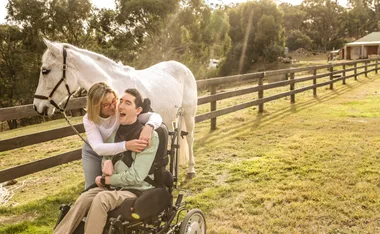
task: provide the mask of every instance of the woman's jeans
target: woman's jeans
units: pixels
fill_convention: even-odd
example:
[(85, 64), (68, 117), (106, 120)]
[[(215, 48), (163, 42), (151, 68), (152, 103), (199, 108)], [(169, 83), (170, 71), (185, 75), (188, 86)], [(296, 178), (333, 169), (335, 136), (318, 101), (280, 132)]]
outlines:
[(82, 164), (84, 172), (85, 182), (85, 189), (89, 187), (91, 185), (95, 183), (95, 178), (102, 175), (101, 166), (102, 157), (100, 156), (95, 152), (85, 143), (84, 144), (82, 148)]

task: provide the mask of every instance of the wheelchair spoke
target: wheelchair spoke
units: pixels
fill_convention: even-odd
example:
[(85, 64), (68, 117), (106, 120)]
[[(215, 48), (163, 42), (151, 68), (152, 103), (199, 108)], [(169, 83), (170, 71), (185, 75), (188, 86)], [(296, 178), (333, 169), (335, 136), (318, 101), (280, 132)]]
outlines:
[(180, 234), (205, 234), (206, 232), (206, 224), (205, 219), (203, 214), (200, 210), (196, 209), (189, 212), (184, 219), (182, 224)]

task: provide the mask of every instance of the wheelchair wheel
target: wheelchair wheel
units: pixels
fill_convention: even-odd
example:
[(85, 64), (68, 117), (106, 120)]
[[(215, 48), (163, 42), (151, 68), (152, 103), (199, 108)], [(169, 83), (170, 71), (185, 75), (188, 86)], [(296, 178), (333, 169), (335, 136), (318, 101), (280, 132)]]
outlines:
[(198, 209), (191, 209), (184, 218), (180, 226), (180, 229), (179, 234), (205, 234), (206, 232), (206, 221), (204, 215), (202, 211)]

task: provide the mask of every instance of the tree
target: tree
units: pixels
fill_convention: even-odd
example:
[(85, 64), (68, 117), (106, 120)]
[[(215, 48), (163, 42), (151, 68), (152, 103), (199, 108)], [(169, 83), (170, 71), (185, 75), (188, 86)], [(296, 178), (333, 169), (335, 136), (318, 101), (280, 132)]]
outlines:
[(293, 30), (300, 30), (302, 27), (307, 13), (302, 10), (300, 5), (295, 6), (288, 3), (281, 3), (279, 6), (283, 13), (283, 27), (287, 36)]
[(48, 37), (53, 40), (63, 41), (74, 44), (79, 46), (85, 44), (91, 33), (91, 28), (87, 27), (89, 25), (87, 19), (90, 18), (92, 6), (89, 0), (51, 0), (47, 1), (37, 0), (9, 0), (7, 7), (8, 11), (7, 20), (20, 25), (23, 31), (28, 31), (32, 43), (36, 44), (40, 44), (41, 38), (42, 35)]
[(380, 1), (351, 1), (351, 5), (352, 7), (347, 13), (343, 15), (343, 22), (342, 22), (345, 26), (347, 30), (346, 32), (347, 36), (352, 37), (358, 39), (363, 36), (370, 32), (379, 31), (380, 29), (379, 25), (380, 21)]
[(336, 40), (339, 38), (344, 37), (344, 27), (341, 23), (341, 17), (345, 9), (341, 6), (335, 1), (331, 0), (304, 0), (301, 8), (306, 14), (305, 20), (304, 22), (302, 31), (312, 39), (314, 43), (315, 48), (314, 49), (326, 51), (331, 48), (331, 42)]
[(282, 26), (282, 13), (274, 2), (270, 0), (264, 0), (256, 2), (248, 2), (241, 4), (235, 8), (229, 8), (228, 13), (230, 20), (230, 28), (229, 35), (232, 40), (232, 48), (222, 69), (222, 74), (225, 75), (233, 73), (245, 73), (254, 63), (260, 59), (266, 59), (271, 62), (272, 60), (282, 53), (282, 49), (284, 44), (284, 32)]
[[(41, 56), (46, 47), (42, 42), (42, 36), (55, 40), (64, 41), (78, 45), (83, 45), (92, 35), (92, 30), (88, 25), (87, 20), (91, 14), (91, 5), (88, 0), (51, 0), (47, 1), (37, 0), (9, 0), (7, 6), (8, 13), (7, 18), (9, 25), (1, 25), (0, 30), (0, 89), (2, 94), (0, 102), (1, 107), (28, 104), (32, 102), (35, 89), (38, 83)], [(12, 121), (8, 122), (11, 129), (17, 126), (16, 121)]]
[[(146, 51), (146, 47), (152, 39), (157, 37), (165, 27), (165, 23), (168, 23), (167, 19), (179, 5), (179, 0), (165, 0), (161, 1), (147, 0), (118, 0), (115, 18), (117, 26), (115, 29), (117, 33), (113, 35), (111, 43), (113, 48), (120, 51), (122, 50), (127, 52), (124, 57), (119, 57), (124, 63), (132, 63), (133, 66), (139, 65), (139, 56)], [(146, 65), (151, 64), (147, 60)]]
[(229, 26), (227, 13), (217, 10), (214, 11), (208, 6), (201, 1), (191, 1), (183, 0), (173, 12), (165, 17), (160, 19), (161, 24), (157, 25), (158, 20), (155, 24), (160, 28), (155, 31), (150, 31), (146, 33), (143, 39), (139, 44), (139, 48), (136, 52), (136, 57), (134, 61), (136, 67), (143, 68), (155, 63), (165, 60), (176, 60), (185, 64), (193, 71), (197, 79), (204, 78), (207, 76), (207, 67), (210, 57), (214, 57), (223, 58), (230, 48), (230, 39), (228, 35)]
[(312, 47), (312, 41), (309, 36), (305, 35), (304, 33), (299, 30), (291, 30), (289, 34), (286, 41), (286, 46), (291, 50), (295, 50), (299, 48), (304, 48), (310, 50)]
[[(0, 108), (31, 103), (33, 97), (33, 93), (37, 85), (37, 81), (39, 72), (37, 62), (33, 53), (28, 50), (24, 43), (25, 36), (18, 26), (4, 25), (0, 25), (0, 93), (2, 94), (0, 97)], [(14, 121), (8, 121), (8, 124), (11, 129), (17, 127), (17, 122), (13, 120)], [(36, 82), (31, 82), (31, 77), (34, 77)]]

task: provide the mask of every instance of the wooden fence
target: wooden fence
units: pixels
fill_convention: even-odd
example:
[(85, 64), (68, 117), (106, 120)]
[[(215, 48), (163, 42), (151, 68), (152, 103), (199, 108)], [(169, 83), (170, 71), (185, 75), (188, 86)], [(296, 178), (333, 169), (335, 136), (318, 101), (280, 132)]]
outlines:
[[(258, 106), (258, 113), (264, 112), (264, 104), (271, 101), (290, 96), (290, 104), (296, 103), (295, 94), (309, 90), (313, 90), (313, 95), (316, 96), (318, 87), (327, 86), (332, 90), (336, 82), (341, 81), (344, 85), (347, 79), (354, 78), (356, 81), (361, 74), (367, 77), (369, 72), (374, 72), (378, 75), (378, 70), (379, 58), (363, 60), (307, 67), (268, 71), (239, 75), (215, 78), (197, 81), (198, 90), (202, 90), (209, 89), (211, 95), (203, 96), (198, 98), (198, 105), (210, 103), (210, 111), (196, 116), (195, 121), (200, 122), (211, 119), (211, 129), (216, 129), (216, 117), (254, 106)], [(76, 150), (10, 168), (4, 169), (0, 171), (0, 183), (27, 175), (73, 161), (81, 159), (81, 148)], [(0, 140), (0, 152), (10, 150), (74, 135), (74, 131), (69, 126), (12, 138)], [(0, 109), (0, 122), (15, 119), (28, 118), (37, 115), (31, 105), (18, 106)], [(217, 101), (252, 93), (257, 93), (257, 99), (252, 100), (230, 107), (222, 109), (217, 109)], [(217, 88), (222, 85), (232, 87), (242, 83), (242, 81), (252, 81), (250, 87), (231, 91), (217, 93)], [(86, 98), (78, 98), (71, 101), (68, 106), (68, 110), (81, 108), (85, 106)], [(281, 87), (289, 87), (288, 91), (264, 97), (264, 91)], [(295, 84), (312, 80), (312, 85), (304, 86), (297, 89)], [(75, 126), (82, 134), (84, 130), (83, 124), (76, 124)], [(284, 79), (277, 82), (270, 82), (275, 76)]]

